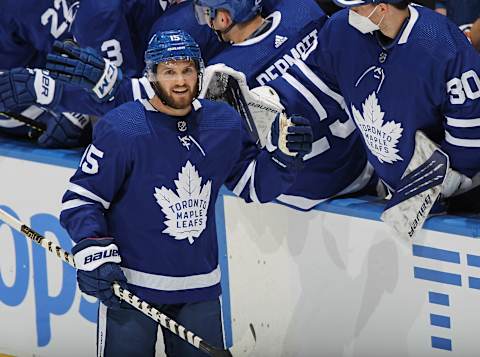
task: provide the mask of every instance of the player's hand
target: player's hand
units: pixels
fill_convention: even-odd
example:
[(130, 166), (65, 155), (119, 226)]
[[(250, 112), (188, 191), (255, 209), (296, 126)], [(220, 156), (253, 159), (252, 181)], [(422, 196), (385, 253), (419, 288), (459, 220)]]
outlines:
[(109, 60), (104, 58), (92, 48), (81, 48), (70, 42), (63, 43), (56, 40), (53, 45), (53, 53), (47, 55), (47, 62), (46, 66), (50, 71), (52, 76), (60, 81), (74, 85), (79, 85), (88, 91), (93, 93), (93, 98), (99, 102), (105, 102), (113, 98), (122, 79), (122, 71)]
[(84, 114), (74, 113), (53, 113), (47, 112), (37, 119), (38, 121), (46, 125), (46, 130), (38, 137), (37, 142), (41, 147), (56, 148), (71, 148), (85, 146), (91, 141), (91, 132), (92, 128), (89, 116)]
[(59, 95), (56, 89), (56, 84), (47, 71), (38, 69), (15, 68), (9, 71), (6, 71), (0, 74), (0, 112), (14, 112), (19, 108), (35, 104), (48, 107), (53, 106), (57, 102)]
[(118, 283), (122, 288), (127, 289), (127, 280), (119, 264), (121, 260), (118, 250), (113, 238), (108, 237), (104, 238), (87, 238), (82, 240), (73, 247), (72, 251), (77, 269), (77, 279), (78, 285), (81, 291), (88, 295), (96, 297), (109, 308), (118, 308), (120, 305), (120, 300), (114, 293), (112, 287), (113, 283)]
[(285, 114), (278, 114), (272, 124), (270, 133), (267, 142), (267, 150), (275, 154), (279, 155), (281, 159), (289, 158), (302, 158), (312, 151), (313, 132), (308, 120), (302, 116), (294, 115), (289, 118), (287, 118)]

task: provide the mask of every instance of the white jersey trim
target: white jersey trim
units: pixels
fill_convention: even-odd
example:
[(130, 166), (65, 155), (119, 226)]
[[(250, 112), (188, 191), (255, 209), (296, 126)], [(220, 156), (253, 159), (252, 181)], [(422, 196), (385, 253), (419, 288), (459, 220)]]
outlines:
[(285, 80), (303, 96), (310, 104), (313, 107), (321, 121), (327, 118), (327, 112), (311, 91), (310, 91), (291, 75), (286, 72), (283, 76)]
[(480, 118), (464, 119), (460, 119), (448, 117), (444, 117), (447, 119), (447, 125), (454, 127), (461, 128), (468, 128), (480, 126)]
[(480, 148), (480, 139), (461, 139), (453, 136), (449, 133), (446, 130), (445, 135), (445, 141), (449, 143), (456, 146), (466, 147), (475, 148)]
[(409, 37), (412, 31), (414, 26), (417, 21), (419, 16), (418, 12), (413, 6), (409, 5), (408, 7), (410, 11), (410, 16), (409, 21), (402, 34), (398, 42), (398, 44), (403, 44), (407, 43)]
[(312, 143), (312, 148), (311, 152), (303, 157), (303, 161), (306, 161), (327, 151), (330, 147), (328, 140), (326, 137), (322, 137), (321, 139), (317, 140)]
[(86, 201), (79, 199), (74, 199), (64, 202), (62, 205), (62, 211), (70, 209), (75, 208), (86, 205), (90, 205), (94, 203), (87, 201)]
[(108, 209), (111, 203), (103, 199), (95, 194), (76, 184), (72, 183), (70, 183), (67, 188), (67, 190), (77, 194), (79, 195), (90, 199), (101, 204), (104, 208), (104, 209)]
[(252, 175), (252, 173), (255, 168), (255, 160), (253, 160), (249, 165), (240, 179), (237, 183), (233, 190), (233, 193), (239, 197), (247, 185), (248, 181)]
[(205, 274), (194, 275), (182, 277), (174, 277), (147, 273), (122, 267), (122, 269), (127, 279), (128, 283), (141, 287), (157, 290), (166, 291), (177, 291), (210, 287), (219, 283), (221, 278), (220, 266), (218, 266), (212, 271)]
[(260, 203), (260, 202), (256, 193), (255, 186), (255, 178), (256, 160), (253, 163), (253, 169), (251, 174), (250, 183), (250, 198), (253, 202)]
[(260, 42), (270, 35), (272, 32), (276, 30), (280, 23), (282, 18), (282, 14), (279, 11), (275, 11), (266, 18), (266, 20), (270, 19), (271, 18), (272, 20), (272, 24), (269, 30), (264, 33), (260, 35), (242, 42), (233, 44), (232, 46), (247, 46), (255, 44)]
[(343, 97), (339, 94), (335, 92), (328, 87), (325, 82), (323, 82), (302, 60), (294, 59), (294, 63), (300, 70), (305, 76), (307, 78), (321, 91), (328, 96), (337, 102), (341, 107), (344, 111), (346, 107), (346, 103)]
[(98, 316), (98, 322), (97, 345), (97, 357), (103, 357), (105, 352), (106, 333), (107, 323), (107, 308), (103, 303), (99, 303)]

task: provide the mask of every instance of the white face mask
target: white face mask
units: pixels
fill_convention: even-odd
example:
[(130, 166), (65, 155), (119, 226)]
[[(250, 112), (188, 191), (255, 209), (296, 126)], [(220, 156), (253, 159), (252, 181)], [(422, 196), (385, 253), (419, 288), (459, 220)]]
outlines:
[(382, 22), (385, 14), (377, 25), (369, 17), (377, 10), (378, 4), (372, 11), (368, 17), (363, 16), (354, 11), (350, 9), (349, 12), (349, 24), (355, 28), (363, 34), (369, 33), (380, 29), (380, 25)]

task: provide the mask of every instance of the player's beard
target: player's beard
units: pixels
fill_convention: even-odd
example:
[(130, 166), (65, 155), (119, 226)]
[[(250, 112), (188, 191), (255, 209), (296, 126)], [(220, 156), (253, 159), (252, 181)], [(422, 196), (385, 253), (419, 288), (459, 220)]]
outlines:
[(172, 92), (177, 89), (182, 87), (175, 87), (171, 88), (169, 92), (162, 87), (159, 82), (155, 82), (154, 87), (156, 94), (163, 103), (168, 106), (175, 109), (184, 109), (190, 106), (195, 98), (196, 98), (199, 92), (198, 81), (193, 89), (188, 86), (184, 86), (187, 90), (186, 94), (180, 98)]

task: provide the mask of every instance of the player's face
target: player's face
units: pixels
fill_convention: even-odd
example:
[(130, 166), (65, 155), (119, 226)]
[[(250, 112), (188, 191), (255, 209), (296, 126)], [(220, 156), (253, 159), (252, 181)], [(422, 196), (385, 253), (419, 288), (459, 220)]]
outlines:
[(355, 6), (357, 7), (352, 7), (351, 10), (359, 14), (360, 15), (370, 19), (372, 22), (377, 23), (379, 22), (382, 16), (383, 15), (379, 14), (381, 9), (380, 9), (378, 4), (365, 4), (367, 5)]
[(177, 109), (183, 109), (189, 107), (197, 94), (198, 86), (198, 72), (194, 61), (188, 60), (167, 62), (158, 64), (156, 73), (156, 77), (159, 89), (162, 95), (162, 100), (171, 107)]

